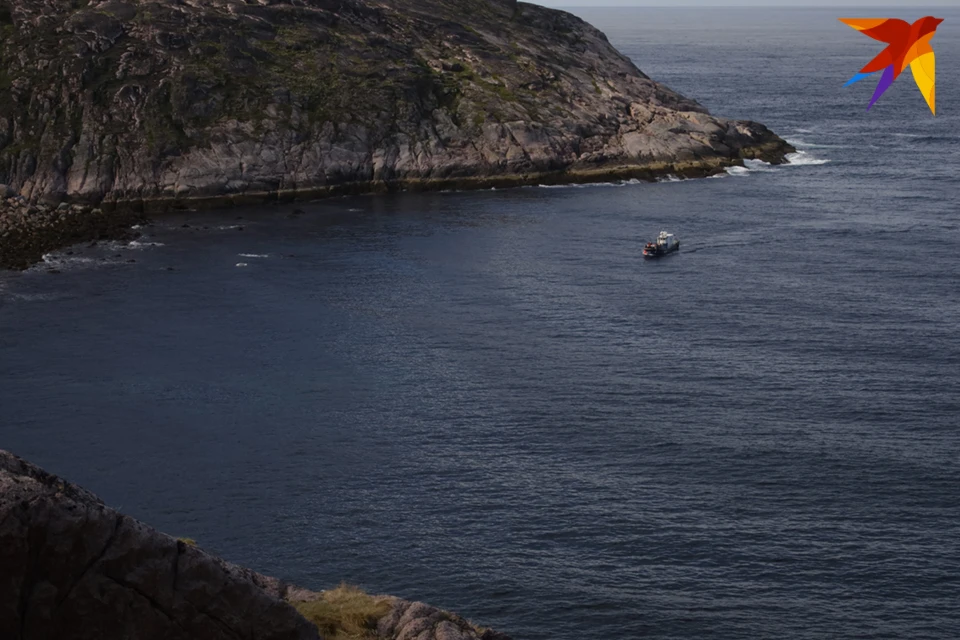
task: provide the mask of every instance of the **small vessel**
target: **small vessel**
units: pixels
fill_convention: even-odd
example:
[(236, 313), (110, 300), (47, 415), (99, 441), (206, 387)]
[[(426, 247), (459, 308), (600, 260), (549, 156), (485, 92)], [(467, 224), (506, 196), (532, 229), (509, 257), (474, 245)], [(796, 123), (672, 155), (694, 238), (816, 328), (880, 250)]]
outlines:
[(660, 257), (679, 250), (680, 244), (674, 235), (665, 231), (661, 231), (655, 242), (647, 242), (643, 249), (643, 254), (645, 258), (653, 258)]

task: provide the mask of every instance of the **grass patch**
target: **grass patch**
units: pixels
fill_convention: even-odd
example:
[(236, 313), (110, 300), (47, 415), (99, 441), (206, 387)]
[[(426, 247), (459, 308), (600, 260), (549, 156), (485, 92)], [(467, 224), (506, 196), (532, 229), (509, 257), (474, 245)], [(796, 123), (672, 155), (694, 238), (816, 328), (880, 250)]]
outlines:
[(186, 537), (180, 537), (176, 539), (188, 546), (196, 547), (197, 545), (196, 541), (194, 539)]
[(321, 600), (293, 604), (299, 613), (316, 626), (324, 640), (374, 640), (376, 636), (376, 627), (378, 620), (391, 611), (391, 605), (387, 602), (374, 597), (353, 586), (342, 584), (335, 589), (323, 592)]
[(488, 92), (496, 95), (506, 102), (519, 102), (520, 99), (515, 92), (511, 90), (501, 78), (497, 74), (492, 74), (488, 80), (478, 77), (474, 79), (477, 86)]

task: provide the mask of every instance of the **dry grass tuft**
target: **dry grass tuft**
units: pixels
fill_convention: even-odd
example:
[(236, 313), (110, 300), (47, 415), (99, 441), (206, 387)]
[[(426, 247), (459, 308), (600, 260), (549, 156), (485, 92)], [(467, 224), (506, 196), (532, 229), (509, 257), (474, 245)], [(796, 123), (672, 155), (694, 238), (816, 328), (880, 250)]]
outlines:
[(391, 606), (388, 602), (374, 597), (353, 586), (342, 584), (335, 589), (323, 592), (320, 600), (293, 604), (299, 613), (316, 626), (325, 640), (370, 640), (376, 638), (376, 627), (378, 620), (390, 611)]

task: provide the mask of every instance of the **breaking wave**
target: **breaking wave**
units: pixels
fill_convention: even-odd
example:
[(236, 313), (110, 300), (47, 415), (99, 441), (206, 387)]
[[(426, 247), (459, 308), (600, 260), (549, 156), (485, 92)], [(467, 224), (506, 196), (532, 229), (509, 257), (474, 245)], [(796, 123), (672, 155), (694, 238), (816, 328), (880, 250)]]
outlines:
[(610, 182), (589, 183), (581, 184), (571, 184), (549, 185), (543, 184), (527, 188), (556, 189), (581, 189), (588, 188), (611, 187), (618, 188), (633, 185), (642, 184), (643, 181), (636, 179), (631, 179), (626, 181)]
[(744, 176), (750, 174), (751, 172), (749, 168), (741, 166), (732, 166), (725, 169), (727, 175), (736, 176)]
[(808, 166), (823, 165), (832, 162), (828, 159), (818, 158), (808, 152), (799, 149), (796, 153), (787, 154), (786, 158), (788, 164), (794, 166)]
[(63, 252), (58, 251), (48, 253), (43, 255), (40, 262), (32, 266), (27, 270), (34, 272), (55, 270), (60, 271), (94, 268), (108, 264), (117, 264), (116, 260), (108, 260), (104, 258), (98, 259), (93, 257), (78, 255), (69, 255)]
[(166, 246), (162, 243), (156, 242), (150, 242), (132, 241), (123, 246), (126, 248), (138, 250), (143, 249), (155, 247), (159, 247)]
[(725, 171), (728, 175), (735, 176), (745, 176), (755, 172), (771, 172), (777, 169), (771, 164), (761, 160), (748, 159), (744, 161), (744, 166), (737, 166), (727, 167)]
[(752, 173), (760, 173), (777, 171), (783, 166), (817, 166), (829, 163), (831, 160), (817, 157), (810, 152), (799, 149), (794, 153), (787, 154), (786, 159), (786, 165), (773, 165), (761, 160), (749, 159), (744, 161), (744, 166), (737, 166), (727, 167), (725, 171), (726, 175), (737, 176), (746, 176)]

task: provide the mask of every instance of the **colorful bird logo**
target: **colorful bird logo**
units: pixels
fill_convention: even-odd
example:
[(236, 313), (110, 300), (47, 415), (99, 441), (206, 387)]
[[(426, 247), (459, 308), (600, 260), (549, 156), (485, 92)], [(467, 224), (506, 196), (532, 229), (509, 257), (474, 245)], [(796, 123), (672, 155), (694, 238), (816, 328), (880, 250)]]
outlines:
[(841, 18), (840, 21), (874, 39), (889, 44), (886, 48), (843, 86), (848, 86), (882, 70), (881, 79), (867, 109), (871, 108), (906, 68), (909, 64), (915, 81), (934, 115), (936, 114), (935, 99), (935, 54), (930, 43), (943, 19), (927, 16), (911, 24), (899, 19), (859, 19)]

